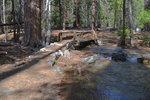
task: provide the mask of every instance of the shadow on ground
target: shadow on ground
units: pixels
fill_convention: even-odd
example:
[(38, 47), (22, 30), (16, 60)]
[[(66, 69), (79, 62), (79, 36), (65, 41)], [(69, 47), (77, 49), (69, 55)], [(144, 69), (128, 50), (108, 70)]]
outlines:
[(28, 56), (32, 54), (33, 52), (31, 48), (27, 47), (22, 47), (18, 45), (14, 45), (10, 46), (5, 46), (0, 48), (0, 51), (5, 51), (8, 53), (5, 55), (0, 55), (0, 65), (7, 64), (13, 64), (18, 61), (19, 61)]
[[(10, 96), (9, 92), (7, 97), (8, 99), (11, 98), (16, 98), (16, 100), (58, 100), (57, 94), (56, 94), (58, 91), (58, 89), (57, 89), (59, 85), (59, 84), (44, 83), (44, 84), (39, 85), (41, 86), (33, 87), (21, 90), (13, 91), (13, 94), (12, 92)], [(19, 98), (23, 96), (26, 96), (22, 98)]]
[(61, 47), (57, 49), (56, 50), (46, 54), (44, 56), (33, 59), (25, 64), (21, 66), (8, 71), (0, 73), (0, 81), (4, 80), (5, 79), (10, 77), (11, 76), (21, 72), (31, 67), (36, 64), (41, 60), (47, 57), (55, 52), (56, 52), (61, 48), (63, 47)]

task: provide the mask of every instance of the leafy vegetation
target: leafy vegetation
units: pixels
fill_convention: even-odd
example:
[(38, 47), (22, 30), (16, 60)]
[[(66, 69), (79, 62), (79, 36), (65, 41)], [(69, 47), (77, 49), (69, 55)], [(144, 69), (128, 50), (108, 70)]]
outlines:
[(150, 35), (146, 34), (144, 34), (142, 39), (142, 43), (140, 43), (144, 46), (146, 46), (150, 47)]
[(146, 10), (142, 12), (141, 12), (138, 17), (139, 23), (139, 25), (142, 29), (145, 23), (150, 23), (150, 10)]
[[(128, 25), (126, 25), (125, 28), (125, 34), (126, 36), (130, 36), (131, 34), (130, 33), (130, 29)], [(114, 33), (119, 36), (121, 36), (121, 35), (123, 32), (123, 26), (121, 26), (118, 31), (115, 31)]]

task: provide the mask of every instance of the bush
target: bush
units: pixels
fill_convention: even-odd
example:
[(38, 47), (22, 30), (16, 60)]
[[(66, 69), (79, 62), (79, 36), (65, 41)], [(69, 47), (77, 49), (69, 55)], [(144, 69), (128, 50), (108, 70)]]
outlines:
[(138, 23), (141, 28), (143, 28), (144, 24), (146, 23), (150, 23), (150, 10), (146, 10), (142, 12), (141, 12), (138, 17), (139, 23)]
[[(121, 35), (123, 32), (123, 26), (121, 26), (118, 31), (114, 32), (116, 35), (121, 36)], [(128, 26), (126, 24), (125, 29), (125, 34), (126, 36), (130, 36), (130, 30)]]
[(146, 34), (144, 34), (142, 38), (142, 43), (141, 44), (142, 46), (146, 46), (150, 47), (150, 35)]

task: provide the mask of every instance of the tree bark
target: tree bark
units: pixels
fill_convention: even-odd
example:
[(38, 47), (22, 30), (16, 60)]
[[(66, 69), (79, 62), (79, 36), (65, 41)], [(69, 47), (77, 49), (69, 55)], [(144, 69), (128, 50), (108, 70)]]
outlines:
[(45, 46), (50, 44), (51, 29), (51, 23), (50, 25), (51, 19), (51, 8), (50, 3), (51, 5), (51, 0), (43, 0), (42, 9), (43, 9), (42, 12), (42, 23), (43, 21), (42, 26), (42, 45)]
[[(13, 23), (16, 23), (15, 14), (15, 5), (14, 0), (12, 0), (12, 11)], [(14, 35), (13, 33), (14, 37), (14, 42), (17, 42), (18, 40), (16, 33), (16, 24), (15, 26), (14, 24), (13, 29)]]
[(66, 3), (67, 5), (66, 0), (63, 0), (63, 30), (66, 30), (66, 22), (67, 12), (67, 8), (66, 5), (67, 7)]
[(125, 21), (126, 15), (126, 0), (123, 0), (123, 32), (121, 36), (121, 46), (125, 46), (126, 45), (125, 41), (126, 43), (126, 36), (125, 32), (126, 26), (126, 19)]
[(61, 0), (58, 0), (59, 6), (59, 14), (60, 24), (60, 28), (62, 28), (62, 9)]
[(49, 45), (50, 43), (51, 30), (51, 22), (50, 24), (51, 20), (51, 8), (50, 3), (51, 5), (51, 0), (49, 0), (48, 5), (48, 12), (47, 10), (48, 15), (47, 22), (48, 20), (48, 25), (47, 34), (46, 45)]
[(110, 19), (110, 15), (109, 6), (109, 2), (106, 0), (104, 0), (104, 1), (106, 5), (104, 5), (104, 6), (106, 10), (107, 25), (105, 26), (110, 27), (111, 26)]
[(114, 28), (116, 28), (117, 15), (117, 0), (115, 0), (115, 6), (114, 19)]
[(128, 0), (129, 8), (129, 18), (130, 32), (131, 36), (130, 37), (130, 45), (133, 46), (134, 46), (134, 42), (133, 38), (134, 28), (133, 15), (132, 4), (132, 0)]
[(25, 29), (25, 35), (24, 40), (27, 46), (28, 45), (34, 47), (34, 48), (42, 46), (42, 42), (41, 29), (41, 10), (42, 0), (25, 0), (24, 3), (24, 16), (25, 26), (24, 31)]
[[(0, 6), (0, 25), (3, 24), (2, 17), (2, 9)], [(0, 33), (4, 33), (4, 31), (3, 27), (0, 27)], [(0, 5), (1, 6), (1, 3)]]
[[(18, 43), (19, 40), (21, 28), (22, 16), (23, 2), (22, 0), (19, 0), (19, 13), (18, 11), (16, 18), (17, 16), (16, 20), (17, 24), (17, 33), (16, 38), (18, 39), (16, 39)], [(15, 17), (15, 16), (14, 15), (14, 17)], [(14, 22), (15, 22), (15, 21), (14, 20)]]
[(74, 1), (75, 9), (75, 17), (76, 15), (75, 19), (75, 23), (74, 27), (79, 28), (80, 28), (80, 4), (78, 0), (76, 0)]
[(92, 30), (96, 30), (96, 0), (93, 0), (92, 7)]
[[(5, 16), (6, 18), (5, 13), (5, 0), (3, 0), (3, 24), (7, 23), (6, 22)], [(5, 28), (5, 27), (4, 25), (3, 29), (5, 36), (5, 42), (7, 42), (7, 34)]]

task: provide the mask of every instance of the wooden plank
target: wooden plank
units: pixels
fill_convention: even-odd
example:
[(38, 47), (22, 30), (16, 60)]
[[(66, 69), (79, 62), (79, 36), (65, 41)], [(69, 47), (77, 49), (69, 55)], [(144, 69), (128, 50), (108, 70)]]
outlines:
[(62, 41), (64, 35), (69, 34), (69, 33), (73, 35), (73, 31), (62, 31), (64, 32), (59, 32), (58, 38), (57, 39), (58, 41)]
[(93, 34), (93, 31), (91, 30), (74, 30), (72, 31), (63, 31), (59, 32), (58, 36), (56, 37), (58, 37), (57, 40), (58, 41), (62, 41), (62, 40), (64, 36), (64, 35), (69, 34), (69, 35), (73, 35), (73, 39), (75, 40), (75, 38), (81, 37), (82, 39), (83, 35), (88, 34)]

